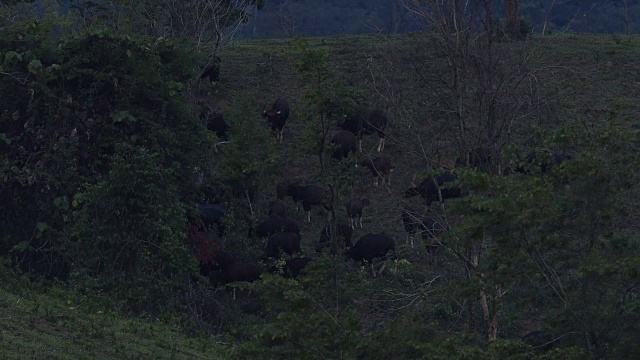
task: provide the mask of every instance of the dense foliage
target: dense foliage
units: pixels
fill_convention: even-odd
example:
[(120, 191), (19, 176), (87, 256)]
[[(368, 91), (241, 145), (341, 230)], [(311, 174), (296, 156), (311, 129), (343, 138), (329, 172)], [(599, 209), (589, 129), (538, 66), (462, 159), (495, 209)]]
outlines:
[[(183, 90), (187, 80), (193, 75), (198, 58), (188, 54), (188, 43), (169, 40), (156, 42), (119, 35), (100, 28), (65, 36), (55, 42), (50, 24), (33, 21), (7, 35), (16, 40), (2, 44), (3, 72), (0, 81), (3, 97), (0, 124), (2, 154), (0, 204), (3, 255), (10, 253), (23, 268), (39, 268), (44, 275), (67, 277), (70, 263), (112, 276), (111, 282), (120, 277), (115, 268), (131, 273), (153, 275), (160, 268), (138, 262), (138, 255), (150, 256), (149, 250), (163, 249), (156, 265), (168, 266), (179, 274), (188, 269), (183, 240), (185, 212), (196, 199), (192, 170), (211, 149), (208, 134), (192, 109), (184, 100)], [(146, 221), (159, 224), (164, 228), (152, 231), (144, 225)], [(125, 203), (134, 207), (123, 213), (113, 209), (121, 208)], [(131, 183), (131, 176), (137, 171), (137, 182)], [(76, 230), (79, 215), (83, 226)]]

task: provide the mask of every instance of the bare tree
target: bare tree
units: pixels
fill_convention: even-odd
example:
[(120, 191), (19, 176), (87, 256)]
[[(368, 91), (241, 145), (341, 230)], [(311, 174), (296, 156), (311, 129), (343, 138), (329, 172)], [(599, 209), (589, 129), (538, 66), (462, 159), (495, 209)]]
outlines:
[[(416, 156), (430, 169), (441, 167), (443, 156), (458, 157), (471, 163), (470, 152), (483, 151), (488, 163), (484, 169), (494, 174), (501, 173), (501, 152), (512, 140), (514, 134), (522, 132), (544, 112), (544, 101), (538, 92), (540, 71), (532, 66), (532, 56), (536, 50), (529, 41), (504, 43), (495, 42), (494, 33), (492, 0), (471, 1), (402, 0), (403, 7), (420, 20), (431, 32), (423, 36), (425, 54), (415, 58), (414, 67), (425, 88), (422, 109), (410, 109), (402, 103), (402, 96), (385, 81), (375, 79), (376, 89), (396, 110), (395, 119), (405, 119), (406, 128), (403, 136), (407, 156)], [(494, 241), (492, 235), (479, 232), (446, 246), (456, 256), (465, 270), (469, 281), (477, 284), (478, 292), (467, 299), (469, 330), (474, 331), (475, 311), (477, 306), (482, 313), (489, 340), (496, 340), (498, 331), (501, 304), (510, 284), (493, 280), (491, 274), (482, 270), (483, 259), (491, 255)], [(519, 3), (515, 2), (508, 11), (517, 21), (519, 34)], [(441, 213), (445, 224), (450, 221), (443, 206)]]
[(629, 21), (628, 4), (628, 0), (623, 0), (624, 10), (624, 18), (626, 27), (626, 31), (629, 36), (630, 34), (630, 25)]
[(283, 31), (287, 37), (292, 37), (296, 34), (296, 30), (299, 26), (296, 21), (301, 15), (300, 7), (289, 0), (282, 3), (279, 7), (278, 12), (278, 23)]
[(567, 3), (572, 0), (566, 0), (562, 1), (552, 0), (546, 12), (542, 30), (541, 33), (541, 37), (544, 37), (550, 16), (553, 9), (556, 4), (562, 4)]
[(520, 38), (520, 0), (505, 0), (505, 6), (507, 22), (506, 27), (506, 33), (515, 38)]

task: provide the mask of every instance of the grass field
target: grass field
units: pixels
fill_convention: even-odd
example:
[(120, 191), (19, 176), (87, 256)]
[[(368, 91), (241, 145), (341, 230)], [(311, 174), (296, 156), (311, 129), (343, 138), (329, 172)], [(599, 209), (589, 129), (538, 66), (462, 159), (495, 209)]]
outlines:
[(184, 359), (229, 359), (228, 351), (213, 338), (195, 338), (187, 336), (183, 328), (157, 319), (128, 317), (98, 306), (85, 297), (55, 287), (46, 291), (41, 289), (7, 289), (3, 286), (0, 290), (0, 359)]

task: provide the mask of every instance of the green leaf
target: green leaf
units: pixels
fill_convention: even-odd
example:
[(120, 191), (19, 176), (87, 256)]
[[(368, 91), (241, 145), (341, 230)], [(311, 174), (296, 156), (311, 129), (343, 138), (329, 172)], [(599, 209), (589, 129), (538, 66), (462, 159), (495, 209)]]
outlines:
[(8, 137), (7, 137), (5, 133), (0, 133), (0, 141), (4, 141), (7, 144), (11, 144), (11, 139)]
[(21, 61), (22, 59), (22, 55), (14, 51), (9, 51), (5, 53), (4, 58), (4, 63), (3, 61), (5, 68), (7, 68), (12, 67), (17, 61)]
[(23, 252), (25, 251), (30, 247), (30, 243), (27, 241), (22, 241), (15, 245), (14, 245), (13, 249), (14, 251)]
[(132, 116), (129, 112), (125, 110), (126, 111), (121, 111), (113, 115), (113, 121), (117, 123), (118, 122), (120, 122), (126, 119), (132, 122), (136, 122), (136, 118)]
[(29, 72), (36, 74), (40, 73), (42, 70), (43, 66), (40, 60), (34, 59), (29, 63), (28, 68)]
[(48, 229), (48, 224), (45, 222), (38, 222), (37, 225), (37, 229), (41, 232), (43, 232)]

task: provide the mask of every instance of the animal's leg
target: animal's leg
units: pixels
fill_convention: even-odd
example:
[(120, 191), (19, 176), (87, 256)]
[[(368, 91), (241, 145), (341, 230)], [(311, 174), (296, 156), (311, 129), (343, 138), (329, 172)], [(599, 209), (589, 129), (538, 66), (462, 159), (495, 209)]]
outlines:
[(311, 211), (308, 211), (307, 213), (308, 217), (307, 215), (308, 219), (309, 224), (311, 221), (310, 217)]
[(233, 300), (236, 300), (236, 289), (234, 286), (233, 291)]
[(372, 258), (371, 265), (371, 269), (374, 277), (376, 277), (376, 273), (373, 262), (373, 260)]
[(386, 267), (387, 263), (387, 259), (386, 258), (383, 262), (383, 265), (382, 265), (379, 273), (382, 274), (382, 273)]
[(411, 247), (413, 248), (414, 246), (414, 236), (412, 233), (409, 237)]
[(283, 138), (284, 126), (280, 131), (280, 141), (281, 143), (283, 142)]
[(350, 218), (349, 220), (350, 222), (350, 226), (353, 230), (354, 228), (354, 218)]
[(359, 216), (360, 225), (361, 229), (363, 227), (362, 222), (362, 215)]
[(362, 154), (363, 151), (362, 146), (362, 139), (359, 139), (359, 150)]

